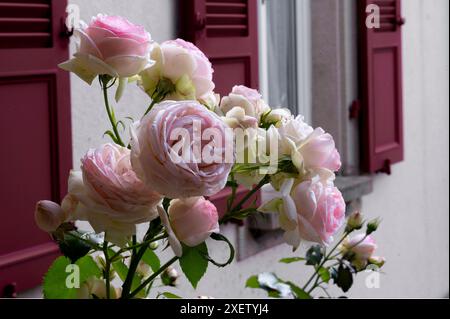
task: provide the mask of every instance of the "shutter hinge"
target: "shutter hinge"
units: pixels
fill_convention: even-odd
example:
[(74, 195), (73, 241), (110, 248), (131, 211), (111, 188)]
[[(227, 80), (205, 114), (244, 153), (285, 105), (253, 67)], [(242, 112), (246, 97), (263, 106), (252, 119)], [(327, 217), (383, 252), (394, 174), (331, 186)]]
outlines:
[(386, 159), (383, 164), (383, 167), (376, 172), (379, 173), (386, 173), (387, 175), (391, 175), (391, 161), (390, 159)]
[(349, 118), (351, 119), (355, 119), (359, 117), (361, 108), (361, 104), (359, 100), (354, 100), (351, 105), (349, 109)]

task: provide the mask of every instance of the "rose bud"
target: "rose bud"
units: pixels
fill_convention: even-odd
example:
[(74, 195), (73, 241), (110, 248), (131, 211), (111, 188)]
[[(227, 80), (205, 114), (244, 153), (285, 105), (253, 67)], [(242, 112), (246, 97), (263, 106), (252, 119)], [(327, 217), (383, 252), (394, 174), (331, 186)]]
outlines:
[(161, 278), (164, 284), (170, 286), (176, 286), (177, 284), (177, 280), (179, 277), (179, 275), (177, 271), (172, 267), (169, 267), (162, 273)]
[(381, 221), (377, 218), (371, 221), (367, 224), (366, 234), (369, 235), (377, 230), (379, 226), (380, 222)]
[(369, 261), (369, 264), (377, 266), (379, 268), (380, 268), (384, 265), (386, 261), (384, 257), (375, 256), (370, 258), (369, 257), (368, 263)]
[(362, 214), (358, 211), (357, 211), (353, 213), (348, 217), (346, 228), (345, 231), (349, 233), (355, 230), (361, 229), (361, 228), (363, 224), (363, 218)]
[(355, 268), (359, 271), (365, 269), (371, 259), (375, 261), (380, 259), (378, 257), (374, 257), (373, 255), (377, 247), (377, 246), (374, 240), (370, 235), (366, 235), (362, 233), (363, 234), (358, 234), (350, 238), (346, 238), (342, 244), (340, 249), (345, 258), (349, 260)]
[(194, 247), (204, 242), (213, 232), (219, 232), (218, 215), (217, 209), (210, 201), (206, 200), (202, 197), (193, 197), (189, 198), (172, 200), (168, 209), (170, 223), (178, 239), (188, 246)]
[(47, 232), (53, 232), (67, 219), (68, 215), (61, 207), (61, 206), (54, 202), (46, 200), (42, 200), (36, 204), (35, 215), (35, 221), (39, 228)]
[(167, 213), (161, 205), (157, 206), (159, 215), (168, 235), (168, 240), (171, 247), (174, 252), (178, 257), (182, 256), (182, 247), (181, 242), (190, 247), (194, 247), (205, 241), (212, 233), (219, 232), (218, 213), (216, 207), (209, 201), (201, 197), (190, 197), (192, 198), (176, 199), (171, 201)]

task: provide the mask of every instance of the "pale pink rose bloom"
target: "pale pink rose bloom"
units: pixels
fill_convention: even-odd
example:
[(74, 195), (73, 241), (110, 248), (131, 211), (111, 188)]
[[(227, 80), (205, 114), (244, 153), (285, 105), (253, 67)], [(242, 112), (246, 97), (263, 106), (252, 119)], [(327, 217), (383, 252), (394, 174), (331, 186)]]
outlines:
[(347, 238), (342, 244), (340, 248), (343, 254), (352, 253), (352, 264), (359, 270), (364, 269), (368, 263), (372, 263), (376, 264), (380, 266), (384, 263), (384, 258), (380, 257), (374, 256), (374, 254), (377, 248), (377, 245), (373, 237), (364, 233), (360, 233), (350, 238)]
[(109, 75), (112, 77), (124, 78), (133, 76), (137, 74), (150, 64), (149, 54), (151, 47), (151, 38), (149, 33), (141, 26), (135, 25), (124, 18), (119, 16), (109, 16), (100, 14), (93, 18), (90, 24), (74, 31), (79, 40), (74, 58), (59, 65), (62, 69), (73, 72), (86, 82), (90, 84), (97, 75)]
[(195, 247), (203, 242), (213, 233), (219, 232), (218, 215), (217, 209), (210, 201), (206, 200), (202, 197), (193, 197), (189, 198), (172, 200), (168, 209), (169, 218), (171, 226), (178, 240), (190, 247)]
[(208, 99), (213, 95), (213, 91), (215, 86), (213, 80), (213, 69), (210, 61), (196, 46), (189, 42), (179, 39), (164, 42), (160, 45), (155, 45), (151, 53), (151, 57), (156, 63), (141, 72), (141, 78), (140, 85), (146, 93), (152, 96), (158, 84), (161, 79), (168, 79), (173, 85), (175, 90), (165, 97), (165, 100), (191, 100), (195, 99), (202, 100)]
[[(190, 56), (194, 58), (196, 66), (195, 71), (193, 78), (206, 79), (211, 81), (213, 77), (213, 72), (212, 64), (206, 56), (200, 49), (190, 42), (180, 39), (170, 40), (162, 43), (161, 47), (162, 47), (164, 52), (165, 48), (175, 47), (182, 48), (188, 52)], [(178, 72), (171, 65), (167, 65), (168, 73), (172, 73), (176, 74)], [(169, 58), (172, 59), (176, 57), (170, 56)]]
[(298, 232), (301, 239), (325, 245), (331, 244), (333, 236), (343, 224), (345, 220), (345, 203), (341, 193), (331, 182), (315, 181), (305, 181), (296, 186), (292, 191), (292, 195), (297, 209), (298, 225)]
[(130, 158), (130, 151), (126, 148), (113, 144), (105, 144), (98, 148), (90, 150), (82, 160), (81, 172), (71, 172), (69, 179), (69, 191), (70, 203), (62, 206), (72, 207), (71, 215), (78, 220), (87, 220), (97, 233), (106, 232), (106, 239), (122, 246), (128, 237), (136, 233), (136, 225), (141, 223), (150, 221), (157, 217), (156, 206), (161, 202), (162, 196), (140, 181), (131, 167)]
[(268, 111), (269, 109), (268, 105), (263, 101), (260, 93), (256, 90), (240, 85), (238, 86), (234, 86), (231, 93), (227, 96), (223, 97), (220, 106), (220, 108), (225, 115), (235, 107), (240, 107), (245, 111), (245, 115), (253, 117), (258, 120), (263, 113)]
[(310, 169), (325, 168), (331, 171), (337, 171), (340, 169), (341, 165), (340, 155), (335, 146), (335, 143), (333, 137), (320, 128), (316, 128), (308, 137), (306, 141), (300, 146), (300, 153), (303, 157), (305, 168)]
[(65, 222), (68, 217), (68, 213), (62, 209), (60, 205), (54, 202), (46, 200), (42, 200), (36, 204), (35, 213), (35, 221), (38, 227), (42, 230), (48, 232), (52, 232), (56, 230), (63, 222)]
[[(226, 159), (225, 136), (226, 125), (217, 115), (195, 101), (167, 101), (158, 104), (139, 122), (132, 126), (131, 155), (132, 166), (142, 181), (160, 193), (170, 198), (176, 198), (198, 196), (210, 196), (223, 189), (232, 166), (232, 159)], [(208, 129), (216, 133), (217, 137), (201, 141), (202, 135)], [(218, 154), (212, 161), (206, 162), (205, 153)], [(196, 127), (196, 122), (198, 128), (198, 139), (193, 132)], [(180, 137), (179, 132), (184, 133), (188, 136)], [(205, 150), (212, 150), (206, 153)]]

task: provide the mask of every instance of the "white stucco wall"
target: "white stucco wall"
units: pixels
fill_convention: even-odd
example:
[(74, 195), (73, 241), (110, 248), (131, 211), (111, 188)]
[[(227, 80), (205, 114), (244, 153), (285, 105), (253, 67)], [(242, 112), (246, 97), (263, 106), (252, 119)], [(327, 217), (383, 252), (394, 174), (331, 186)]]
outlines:
[[(380, 289), (367, 289), (364, 284), (364, 274), (360, 277), (350, 295), (354, 297), (442, 297), (448, 295), (449, 277), (449, 178), (449, 121), (449, 83), (448, 0), (403, 0), (403, 11), (407, 22), (404, 28), (404, 93), (405, 161), (393, 167), (392, 176), (376, 176), (374, 192), (363, 199), (363, 211), (369, 217), (380, 216), (383, 220), (381, 228), (376, 234), (379, 245), (379, 252), (387, 258)], [(210, 269), (199, 285), (197, 292), (193, 291), (185, 280), (181, 280), (179, 290), (172, 290), (182, 296), (210, 295), (217, 297), (264, 297), (261, 292), (244, 288), (245, 280), (251, 275), (266, 271), (274, 271), (285, 278), (298, 281), (307, 277), (302, 268), (296, 265), (283, 265), (276, 263), (279, 258), (292, 255), (289, 246), (282, 245), (220, 270), (210, 264)], [(158, 42), (175, 36), (175, 0), (137, 0), (129, 1), (107, 0), (73, 0), (69, 2), (80, 5), (82, 18), (86, 19), (99, 12), (122, 15), (137, 23), (143, 24)], [(72, 77), (72, 99), (74, 159), (74, 167), (79, 166), (79, 159), (89, 147), (94, 147), (108, 140), (101, 137), (108, 125), (98, 84), (91, 88), (77, 78)], [(138, 118), (148, 103), (147, 97), (134, 86), (130, 86), (116, 110), (119, 118), (128, 115)], [(229, 226), (223, 231), (231, 240), (236, 238), (236, 226)]]

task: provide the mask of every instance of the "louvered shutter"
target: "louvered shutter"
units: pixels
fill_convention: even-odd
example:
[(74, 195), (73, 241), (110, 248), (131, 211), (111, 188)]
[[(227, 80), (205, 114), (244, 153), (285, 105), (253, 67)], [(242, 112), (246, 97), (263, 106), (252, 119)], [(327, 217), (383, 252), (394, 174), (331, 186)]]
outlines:
[[(402, 60), (401, 27), (405, 21), (401, 18), (401, 0), (359, 0), (360, 50), (361, 91), (362, 103), (362, 159), (363, 169), (368, 172), (384, 172), (390, 174), (390, 165), (403, 160), (403, 126), (402, 103)], [(378, 6), (380, 14), (380, 28), (367, 28), (366, 20), (369, 15), (365, 9), (370, 5)]]
[(235, 84), (241, 84), (258, 89), (258, 42), (257, 19), (257, 0), (186, 0), (181, 2), (180, 16), (183, 22), (180, 31), (182, 37), (198, 46), (210, 59), (214, 68), (214, 81), (216, 85), (216, 92), (226, 96)]
[(66, 0), (0, 0), (0, 143), (2, 150), (0, 161), (0, 297), (15, 285), (19, 291), (33, 287), (41, 283), (43, 275), (58, 252), (57, 246), (53, 243), (49, 235), (37, 228), (34, 221), (34, 206), (39, 199), (51, 199), (58, 202), (67, 191), (67, 177), (72, 164), (70, 97), (70, 86), (68, 73), (57, 68), (57, 64), (68, 59), (68, 39), (60, 36), (65, 12)]

